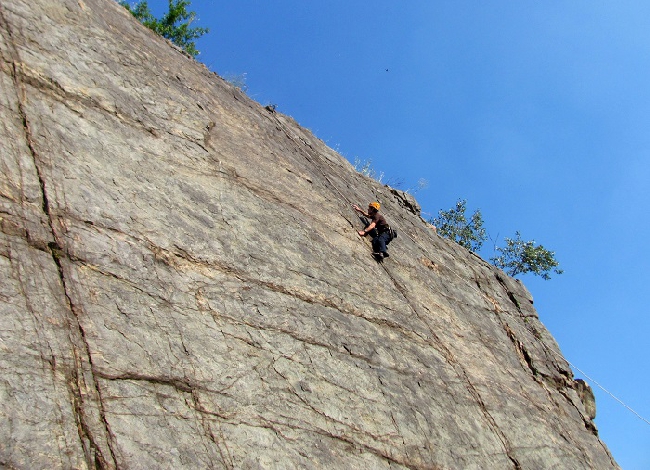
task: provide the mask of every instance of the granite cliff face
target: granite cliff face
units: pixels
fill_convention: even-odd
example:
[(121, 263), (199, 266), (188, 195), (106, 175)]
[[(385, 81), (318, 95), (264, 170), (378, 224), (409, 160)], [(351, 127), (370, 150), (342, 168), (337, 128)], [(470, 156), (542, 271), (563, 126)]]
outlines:
[[(538, 317), (526, 288), (460, 247), (436, 236), (417, 214), (415, 201), (357, 174), (349, 163), (288, 117), (262, 107), (137, 23), (112, 0), (4, 0), (0, 5), (0, 136), (2, 173), (0, 179), (0, 463), (3, 468), (175, 468), (260, 469), (317, 468), (344, 469), (466, 469), (617, 468), (583, 404), (567, 363)], [(369, 243), (354, 234), (360, 224), (349, 204), (382, 200), (384, 214), (400, 233), (385, 264), (371, 260)]]

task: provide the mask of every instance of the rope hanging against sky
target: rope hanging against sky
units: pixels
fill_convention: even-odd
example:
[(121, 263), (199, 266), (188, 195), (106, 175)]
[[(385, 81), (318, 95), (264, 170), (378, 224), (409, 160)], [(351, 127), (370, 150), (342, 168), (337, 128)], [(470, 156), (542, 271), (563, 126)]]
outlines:
[[(645, 418), (604, 387), (603, 386), (565, 358), (562, 357), (570, 366), (579, 372), (588, 380), (594, 384), (647, 424), (650, 425), (650, 421)], [(285, 134), (296, 145), (299, 150), (302, 147), (290, 133), (286, 125), (277, 118), (277, 116), (273, 116), (282, 129)], [(333, 183), (328, 177), (322, 169), (321, 172), (325, 178), (335, 191), (349, 204), (351, 204), (351, 202)], [(481, 295), (483, 295), (476, 287), (470, 284), (466, 279), (462, 278), (459, 274), (452, 270), (449, 270), (459, 278), (468, 284), (470, 288), (476, 291)], [(538, 339), (545, 349), (553, 355), (557, 355), (554, 351), (550, 350), (546, 344), (540, 339)], [(406, 235), (416, 246), (419, 246), (407, 232), (402, 229), (402, 233)], [(420, 246), (427, 255), (432, 256), (426, 248), (427, 247)], [(312, 156), (308, 150), (304, 149), (308, 155)]]
[(650, 425), (650, 422), (626, 404), (621, 400), (606, 389), (595, 380), (590, 377), (583, 371), (574, 365), (569, 361), (565, 358), (568, 364), (575, 369), (585, 376), (588, 380), (592, 382), (609, 395), (630, 411), (634, 414), (640, 419), (646, 423)]

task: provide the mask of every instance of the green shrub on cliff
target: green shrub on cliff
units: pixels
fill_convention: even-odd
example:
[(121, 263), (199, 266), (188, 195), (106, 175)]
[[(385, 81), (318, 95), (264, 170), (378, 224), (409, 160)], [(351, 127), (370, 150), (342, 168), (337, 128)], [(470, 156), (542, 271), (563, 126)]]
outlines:
[(502, 269), (513, 277), (519, 274), (530, 273), (541, 276), (545, 280), (551, 279), (549, 274), (552, 270), (557, 274), (563, 274), (562, 270), (558, 268), (559, 264), (555, 258), (554, 252), (549, 251), (541, 245), (535, 246), (535, 241), (523, 241), (518, 230), (514, 239), (505, 238), (506, 248), (497, 247), (495, 250), (501, 254), (490, 259), (494, 265)]
[(123, 6), (137, 19), (146, 26), (164, 38), (168, 39), (195, 58), (199, 53), (195, 46), (194, 40), (209, 32), (209, 28), (195, 27), (190, 27), (196, 16), (195, 12), (186, 10), (191, 0), (169, 0), (169, 11), (159, 19), (155, 18), (151, 12), (148, 5), (147, 0), (142, 0), (132, 5), (125, 0), (118, 2)]
[(483, 227), (483, 220), (480, 210), (476, 210), (468, 221), (465, 215), (466, 207), (466, 200), (458, 200), (455, 207), (447, 211), (439, 210), (439, 216), (430, 221), (436, 228), (438, 233), (442, 236), (451, 240), (472, 251), (478, 251), (487, 238), (485, 229)]
[[(555, 253), (546, 249), (541, 245), (536, 246), (534, 241), (523, 241), (518, 230), (514, 239), (505, 238), (506, 247), (494, 247), (499, 256), (490, 258), (491, 263), (511, 276), (529, 273), (540, 276), (546, 280), (550, 279), (550, 273), (563, 274), (562, 270), (558, 268), (559, 264), (555, 257)], [(468, 221), (465, 215), (466, 207), (466, 200), (458, 200), (455, 207), (447, 211), (440, 210), (438, 217), (428, 221), (435, 226), (440, 235), (451, 240), (472, 251), (478, 251), (487, 237), (483, 224), (482, 216), (478, 208)]]

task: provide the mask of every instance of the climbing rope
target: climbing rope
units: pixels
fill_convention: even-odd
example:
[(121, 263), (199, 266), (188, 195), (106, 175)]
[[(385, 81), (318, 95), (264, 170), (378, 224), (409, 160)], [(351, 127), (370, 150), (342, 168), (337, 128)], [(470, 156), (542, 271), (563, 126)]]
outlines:
[[(604, 387), (598, 382), (572, 363), (562, 356), (558, 355), (555, 351), (551, 350), (542, 340), (535, 335), (533, 336), (551, 356), (564, 360), (574, 369), (581, 373), (585, 378), (594, 384), (635, 415), (645, 423), (650, 425), (650, 421), (645, 418)], [(468, 287), (476, 292), (481, 296), (484, 294), (481, 292), (466, 279), (463, 278), (453, 270), (449, 270), (455, 275), (464, 282), (465, 282)], [(428, 256), (432, 256), (424, 246), (419, 246)], [(414, 243), (416, 243), (408, 233), (404, 232), (409, 239)]]
[[(542, 340), (535, 335), (533, 336), (552, 357), (558, 358), (566, 362), (574, 369), (581, 373), (584, 377), (610, 396), (648, 425), (650, 425), (650, 421), (645, 418), (604, 387), (598, 382), (565, 358), (549, 348)], [(284, 123), (280, 121), (273, 110), (273, 116), (276, 122), (285, 134), (294, 144), (299, 151), (301, 150), (312, 158), (316, 158), (316, 155), (312, 155), (308, 149), (298, 143)], [(330, 185), (346, 202), (352, 211), (352, 201), (346, 197), (330, 179), (324, 171), (309, 158), (305, 158), (319, 169), (322, 175)], [(417, 243), (410, 235), (397, 224), (393, 218), (391, 225), (401, 230), (399, 231), (407, 237), (431, 259), (432, 255), (426, 247)], [(484, 297), (484, 293), (480, 291), (466, 279), (453, 270), (448, 270), (472, 290), (479, 294), (480, 297)], [(397, 284), (397, 282), (384, 266), (382, 266), (394, 283)], [(347, 218), (346, 219), (354, 228), (354, 224)], [(312, 148), (309, 144), (303, 141), (306, 146)], [(403, 289), (397, 288), (401, 292)]]
[(294, 144), (297, 150), (303, 152), (307, 154), (306, 159), (313, 165), (318, 168), (322, 175), (325, 179), (331, 186), (347, 203), (351, 205), (351, 202), (332, 182), (325, 172), (308, 157), (316, 158), (318, 156), (312, 154), (307, 147), (311, 148), (311, 145), (306, 142), (302, 141), (304, 146), (299, 144), (294, 136), (290, 132), (286, 125), (276, 116), (275, 111), (272, 111), (272, 115), (275, 121), (279, 126), (284, 133)]
[[(635, 415), (645, 423), (650, 425), (650, 421), (645, 418), (604, 387), (598, 382), (572, 363), (552, 350), (539, 338), (535, 334), (533, 336), (551, 356), (564, 360), (574, 369), (581, 373), (585, 378), (594, 384)], [(476, 292), (481, 296), (484, 294), (481, 292), (466, 279), (463, 278), (453, 270), (449, 270), (455, 275), (464, 282), (465, 282), (468, 287)], [(428, 256), (432, 256), (424, 246), (419, 246)], [(408, 233), (404, 232), (409, 239), (415, 244), (417, 243), (410, 237)]]
[[(348, 208), (356, 217), (357, 215), (356, 211), (352, 208), (353, 204), (351, 200), (334, 184), (325, 172), (314, 161), (314, 159), (318, 158), (318, 155), (310, 151), (312, 148), (310, 144), (298, 137), (303, 145), (300, 144), (292, 134), (285, 124), (278, 118), (274, 110), (270, 110), (267, 108), (276, 123), (283, 132), (291, 141), (298, 152), (305, 154), (305, 159), (315, 167), (338, 195), (345, 201)], [(354, 222), (344, 215), (345, 214), (339, 213), (354, 229), (355, 225)], [(360, 238), (359, 242), (363, 242)]]
[[(650, 425), (650, 422), (612, 393), (604, 387), (594, 379), (592, 378), (579, 368), (571, 363), (571, 362), (565, 359), (568, 364), (573, 368), (578, 371), (586, 378), (597, 386), (603, 391), (609, 395), (627, 409), (647, 424)], [(542, 343), (545, 347), (547, 346), (543, 343)]]

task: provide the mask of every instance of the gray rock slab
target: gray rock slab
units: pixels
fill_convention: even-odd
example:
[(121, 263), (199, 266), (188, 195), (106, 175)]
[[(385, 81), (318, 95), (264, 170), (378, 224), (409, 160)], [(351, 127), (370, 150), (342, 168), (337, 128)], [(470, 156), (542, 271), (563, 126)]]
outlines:
[[(352, 165), (288, 116), (266, 109), (138, 23), (113, 0), (5, 1), (0, 4), (0, 165), (0, 374), (0, 464), (9, 468), (218, 468), (237, 469), (338, 468), (353, 469), (618, 468), (593, 425), (594, 409), (585, 410), (584, 391), (577, 386), (556, 342), (543, 326), (525, 287), (459, 246), (438, 237), (420, 217), (417, 202), (354, 171)], [(349, 205), (381, 200), (383, 212), (400, 234), (383, 264), (371, 260), (369, 243), (355, 234), (361, 223)]]

